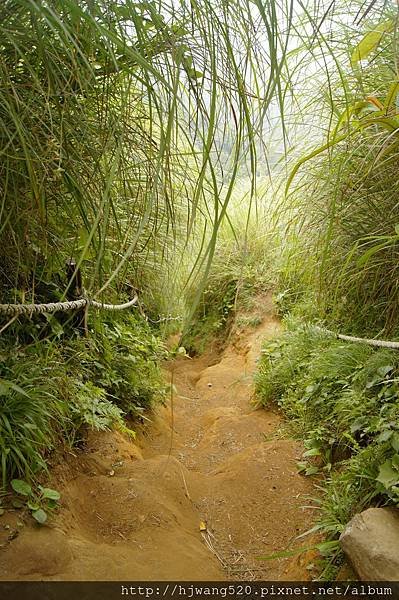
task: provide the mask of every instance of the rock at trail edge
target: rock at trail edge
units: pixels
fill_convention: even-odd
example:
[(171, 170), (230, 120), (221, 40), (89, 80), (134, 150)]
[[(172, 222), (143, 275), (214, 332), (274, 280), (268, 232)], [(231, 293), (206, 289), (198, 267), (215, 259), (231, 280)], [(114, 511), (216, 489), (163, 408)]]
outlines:
[(399, 580), (399, 510), (395, 508), (371, 508), (356, 514), (346, 527), (340, 537), (341, 545), (360, 580), (371, 581), (394, 581)]

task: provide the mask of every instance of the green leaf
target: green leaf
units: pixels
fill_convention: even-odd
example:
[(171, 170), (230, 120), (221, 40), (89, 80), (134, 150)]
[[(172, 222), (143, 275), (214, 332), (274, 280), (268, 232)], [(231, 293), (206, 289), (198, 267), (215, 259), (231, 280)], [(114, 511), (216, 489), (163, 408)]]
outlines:
[(22, 480), (14, 479), (11, 481), (11, 485), (14, 491), (19, 494), (26, 496), (30, 496), (32, 493), (32, 489), (30, 485), (26, 482)]
[(384, 377), (386, 375), (391, 372), (394, 368), (392, 365), (387, 365), (377, 369), (378, 374), (379, 374)]
[(390, 20), (385, 22), (381, 23), (371, 31), (365, 34), (365, 35), (353, 51), (351, 57), (351, 62), (352, 66), (356, 66), (358, 62), (365, 59), (379, 44), (384, 34), (393, 30), (393, 22), (394, 21)]
[(310, 466), (306, 469), (305, 474), (305, 475), (310, 476), (315, 474), (319, 472), (319, 468), (315, 466)]
[(319, 448), (312, 448), (303, 453), (303, 457), (320, 456), (321, 454), (321, 452)]
[(391, 438), (391, 445), (393, 449), (397, 452), (399, 452), (399, 434), (398, 432), (394, 432)]
[(32, 517), (40, 524), (44, 524), (47, 520), (47, 516), (46, 512), (42, 509), (35, 510), (37, 511), (32, 512)]
[(323, 542), (319, 544), (316, 545), (316, 547), (322, 556), (330, 556), (336, 552), (340, 548), (340, 544), (339, 540), (330, 540), (332, 541)]
[(392, 461), (389, 459), (380, 466), (379, 471), (378, 477), (375, 479), (378, 481), (387, 489), (394, 485), (399, 483), (399, 474), (397, 470), (392, 467)]
[(384, 442), (391, 438), (393, 431), (388, 429), (383, 431), (378, 435), (377, 440), (377, 442), (380, 443)]
[(376, 254), (382, 250), (387, 248), (388, 246), (392, 244), (392, 240), (386, 240), (383, 242), (375, 245), (368, 249), (357, 261), (357, 265), (358, 267), (362, 267)]
[(0, 379), (0, 395), (5, 395), (10, 389), (15, 391), (24, 396), (27, 398), (30, 398), (29, 394), (28, 394), (19, 386), (13, 382), (8, 380)]
[(5, 513), (5, 509), (1, 508), (0, 509), (0, 516), (1, 516)]
[(55, 490), (48, 488), (42, 488), (41, 490), (41, 494), (43, 498), (59, 501), (61, 496), (59, 492)]
[(359, 417), (351, 424), (350, 429), (350, 430), (352, 434), (362, 429), (363, 429), (366, 424), (367, 421), (365, 417)]
[(39, 504), (34, 502), (28, 501), (27, 505), (30, 510), (35, 511), (39, 509), (40, 507), (40, 505)]
[(296, 463), (297, 467), (298, 473), (301, 473), (305, 471), (308, 467), (308, 463), (306, 462), (298, 462)]

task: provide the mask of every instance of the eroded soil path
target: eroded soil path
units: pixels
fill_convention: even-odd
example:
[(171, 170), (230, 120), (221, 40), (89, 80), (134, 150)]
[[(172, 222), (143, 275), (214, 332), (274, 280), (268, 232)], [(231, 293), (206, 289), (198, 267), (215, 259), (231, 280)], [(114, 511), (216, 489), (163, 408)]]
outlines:
[(263, 340), (276, 334), (280, 326), (274, 315), (270, 297), (260, 299), (262, 322), (257, 328), (235, 329), (226, 350), (217, 357), (211, 354), (197, 358), (179, 358), (170, 365), (169, 372), (175, 391), (169, 404), (158, 409), (151, 422), (144, 427), (135, 443), (118, 432), (90, 434), (85, 449), (75, 455), (67, 455), (63, 464), (53, 467), (51, 485), (62, 491), (62, 508), (48, 526), (40, 528), (27, 522), (22, 528), (17, 525), (20, 515), (8, 512), (0, 518), (2, 548), (0, 552), (0, 579), (115, 580), (221, 580), (229, 579), (298, 580), (310, 579), (304, 560), (282, 558), (263, 562), (256, 558), (299, 546), (296, 535), (311, 527), (313, 512), (306, 508), (306, 496), (314, 494), (312, 484), (297, 473), (295, 463), (301, 453), (301, 446), (285, 434), (283, 421), (277, 412), (254, 409), (251, 403), (253, 392), (253, 376)]

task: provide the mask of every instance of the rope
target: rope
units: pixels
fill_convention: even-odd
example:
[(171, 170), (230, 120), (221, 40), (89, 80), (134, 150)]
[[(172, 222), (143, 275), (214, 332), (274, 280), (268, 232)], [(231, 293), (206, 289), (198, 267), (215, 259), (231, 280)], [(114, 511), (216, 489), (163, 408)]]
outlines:
[(354, 343), (360, 343), (365, 344), (376, 347), (380, 347), (394, 349), (399, 349), (399, 342), (371, 339), (352, 336), (336, 333), (332, 331), (322, 327), (317, 327), (317, 329), (335, 337), (342, 340)]
[(152, 320), (151, 318), (147, 317), (147, 320), (152, 323), (155, 324), (162, 323), (160, 322), (172, 321), (176, 320), (177, 321), (181, 321), (183, 318), (180, 316), (172, 317), (174, 316), (167, 315), (169, 316), (160, 317), (160, 318), (156, 320)]
[(114, 311), (123, 310), (129, 308), (137, 303), (138, 298), (137, 294), (133, 299), (128, 302), (118, 305), (102, 303), (88, 298), (86, 298), (70, 301), (36, 304), (0, 304), (0, 314), (2, 313), (8, 315), (28, 315), (44, 313), (60, 312), (64, 312), (72, 310), (78, 310), (90, 305), (95, 308)]

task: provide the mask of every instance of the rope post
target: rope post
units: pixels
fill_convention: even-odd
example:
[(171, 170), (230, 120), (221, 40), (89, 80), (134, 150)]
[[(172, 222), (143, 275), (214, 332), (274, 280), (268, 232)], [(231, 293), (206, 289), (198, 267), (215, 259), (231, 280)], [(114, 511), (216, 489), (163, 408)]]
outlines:
[[(77, 300), (82, 298), (84, 290), (81, 270), (74, 259), (68, 259), (66, 262), (66, 273), (68, 289), (67, 296), (68, 300)], [(79, 332), (84, 334), (87, 338), (88, 334), (87, 320), (88, 316), (88, 303), (84, 307), (76, 311), (76, 313), (72, 318), (72, 324)]]
[(73, 300), (78, 299), (82, 297), (83, 291), (82, 276), (80, 266), (78, 269), (76, 262), (72, 259), (68, 259), (66, 262), (66, 275), (68, 283), (68, 290), (67, 295), (68, 299)]

